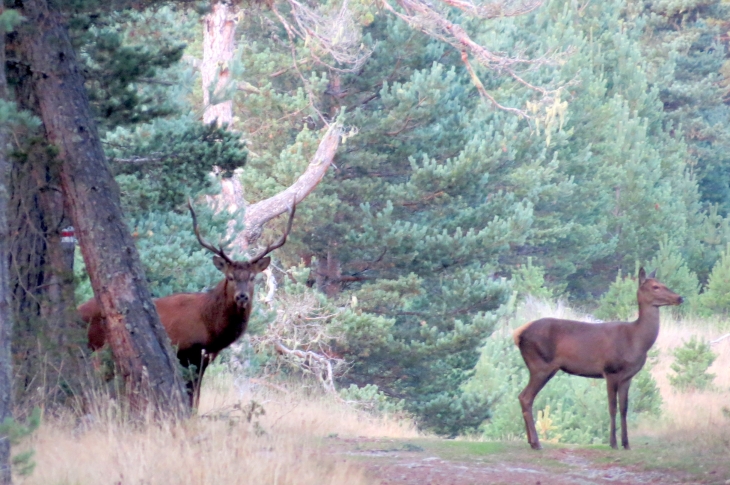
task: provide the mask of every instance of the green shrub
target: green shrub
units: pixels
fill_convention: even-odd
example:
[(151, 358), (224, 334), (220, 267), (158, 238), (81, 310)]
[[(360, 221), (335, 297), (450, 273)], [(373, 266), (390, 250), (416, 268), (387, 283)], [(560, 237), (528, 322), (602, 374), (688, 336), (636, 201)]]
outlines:
[(704, 292), (700, 297), (700, 303), (711, 311), (716, 313), (727, 314), (730, 312), (730, 242), (719, 259), (715, 264), (710, 275)]
[(671, 367), (675, 374), (669, 376), (670, 384), (679, 391), (704, 390), (711, 388), (715, 375), (707, 372), (708, 369), (716, 359), (717, 355), (711, 351), (709, 343), (699, 340), (694, 336), (681, 347), (677, 347), (673, 352), (675, 360)]
[(662, 398), (656, 382), (651, 373), (658, 359), (659, 353), (658, 349), (653, 349), (648, 352), (647, 360), (644, 366), (634, 377), (631, 382), (629, 408), (632, 413), (643, 413), (655, 416), (659, 416), (661, 412)]
[[(0, 425), (0, 436), (10, 442), (12, 446), (16, 446), (28, 438), (39, 428), (41, 421), (41, 412), (40, 408), (36, 407), (32, 411), (25, 424), (23, 424), (11, 417), (6, 417)], [(16, 453), (11, 460), (11, 464), (14, 474), (24, 477), (32, 474), (36, 464), (33, 459), (35, 452), (33, 448), (29, 448), (24, 451)]]
[(527, 296), (532, 296), (536, 298), (547, 300), (553, 298), (552, 290), (545, 287), (544, 273), (544, 268), (532, 264), (532, 258), (528, 257), (526, 264), (518, 266), (513, 272), (512, 279), (514, 290), (518, 293), (519, 298), (523, 298)]
[(348, 388), (344, 388), (338, 391), (341, 398), (347, 401), (354, 402), (355, 405), (376, 415), (391, 414), (399, 414), (404, 412), (404, 401), (387, 397), (376, 385), (369, 384), (362, 387), (351, 384)]
[(660, 243), (660, 248), (648, 267), (657, 268), (657, 278), (670, 289), (685, 298), (686, 303), (678, 307), (673, 307), (672, 310), (676, 312), (686, 313), (697, 307), (700, 285), (697, 275), (689, 269), (678, 248), (667, 239)]
[(638, 284), (636, 280), (630, 277), (624, 277), (619, 269), (616, 279), (610, 286), (607, 292), (600, 298), (598, 307), (595, 313), (596, 317), (602, 320), (607, 321), (615, 320), (626, 321), (633, 318), (637, 315), (637, 290)]

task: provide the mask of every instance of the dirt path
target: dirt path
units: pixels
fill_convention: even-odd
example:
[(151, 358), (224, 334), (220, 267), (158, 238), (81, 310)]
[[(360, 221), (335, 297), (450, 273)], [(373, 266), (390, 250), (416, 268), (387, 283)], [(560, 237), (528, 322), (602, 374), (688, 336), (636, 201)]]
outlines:
[(337, 440), (337, 453), (343, 453), (355, 461), (361, 462), (379, 485), (616, 485), (659, 484), (663, 485), (684, 484), (730, 484), (730, 476), (727, 469), (691, 473), (671, 468), (656, 468), (656, 464), (641, 462), (623, 463), (622, 452), (610, 450), (573, 447), (557, 447), (538, 452), (534, 452), (521, 443), (483, 443), (430, 440), (412, 440), (408, 441), (356, 439), (352, 440)]

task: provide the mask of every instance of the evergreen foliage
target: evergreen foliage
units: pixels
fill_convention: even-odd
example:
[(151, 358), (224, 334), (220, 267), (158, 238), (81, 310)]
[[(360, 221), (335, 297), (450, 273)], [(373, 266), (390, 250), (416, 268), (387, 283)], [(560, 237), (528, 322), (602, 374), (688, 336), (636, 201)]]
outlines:
[[(730, 237), (726, 214), (730, 207), (726, 107), (722, 100), (725, 50), (717, 35), (727, 18), (727, 5), (719, 1), (654, 2), (609, 0), (581, 5), (552, 0), (528, 16), (476, 22), (455, 9), (448, 14), (469, 28), (473, 37), (496, 51), (522, 51), (537, 58), (547, 52), (571, 52), (555, 62), (536, 65), (525, 74), (529, 83), (564, 86), (555, 102), (557, 121), (547, 126), (497, 109), (478, 95), (458, 52), (376, 9), (370, 2), (350, 2), (364, 45), (373, 54), (357, 72), (325, 66), (312, 44), (298, 42), (292, 51), (287, 34), (270, 11), (254, 4), (240, 22), (237, 57), (229, 67), (236, 79), (234, 123), (222, 129), (202, 125), (198, 120), (199, 89), (181, 55), (200, 55), (200, 16), (150, 0), (154, 9), (121, 11), (94, 0), (76, 0), (67, 4), (91, 97), (154, 296), (210, 287), (221, 278), (194, 237), (184, 201), (216, 191), (213, 166), (240, 179), (250, 202), (271, 197), (294, 182), (315, 153), (323, 125), (341, 114), (351, 129), (323, 182), (300, 206), (289, 243), (275, 254), (300, 287), (281, 291), (315, 291), (339, 312), (333, 323), (344, 336), (337, 349), (352, 366), (338, 383), (346, 396), (371, 402), (384, 411), (402, 410), (415, 416), (420, 427), (450, 436), (481, 429), (487, 437), (523, 436), (523, 425), (516, 396), (526, 383), (526, 369), (510, 340), (488, 336), (514, 312), (514, 298), (563, 296), (582, 303), (598, 303), (597, 317), (607, 320), (629, 320), (636, 315), (636, 281), (628, 276), (639, 261), (650, 262), (666, 285), (689, 299), (693, 310), (705, 305), (721, 313), (730, 308), (730, 248), (714, 268), (703, 296), (697, 292)], [(590, 443), (606, 440), (608, 423), (603, 382), (557, 376), (535, 402), (553, 436), (567, 442)], [(526, 106), (536, 95), (522, 84), (476, 67), (486, 89), (504, 106)], [(632, 401), (639, 412), (659, 413), (660, 397), (647, 366), (633, 380)], [(211, 242), (228, 239), (227, 216), (197, 204), (202, 231)], [(257, 308), (251, 328), (271, 323), (271, 314)], [(250, 356), (251, 368), (263, 368), (269, 355)], [(80, 297), (90, 297), (80, 272)]]
[[(41, 423), (41, 408), (35, 407), (30, 414), (25, 424), (21, 423), (10, 417), (6, 417), (0, 425), (0, 436), (9, 441), (13, 446), (17, 446), (24, 439), (32, 435), (39, 427)], [(27, 476), (31, 474), (35, 468), (36, 464), (33, 458), (35, 452), (31, 447), (30, 449), (17, 453), (11, 458), (12, 471), (20, 476)]]
[[(627, 25), (623, 1), (593, 2), (581, 9), (555, 0), (528, 16), (475, 24), (454, 10), (453, 19), (467, 23), (474, 37), (496, 51), (511, 51), (522, 45), (527, 54), (572, 50), (560, 63), (536, 67), (526, 76), (534, 84), (566, 84), (561, 122), (539, 136), (527, 122), (487, 105), (477, 96), (458, 52), (377, 11), (361, 17), (364, 44), (373, 54), (357, 73), (337, 72), (312, 63), (300, 63), (297, 70), (281, 70), (291, 57), (285, 32), (255, 16), (246, 17), (240, 25), (240, 72), (247, 88), (235, 98), (235, 111), (249, 114), (233, 125), (247, 134), (250, 149), (259, 156), (250, 160), (241, 178), (252, 201), (273, 195), (293, 181), (316, 146), (316, 127), (345, 107), (347, 123), (357, 128), (338, 155), (335, 169), (307, 199), (297, 217), (307, 234), (295, 234), (285, 252), (296, 251), (311, 260), (311, 283), (335, 299), (355, 294), (360, 312), (347, 317), (344, 356), (354, 364), (341, 385), (375, 385), (388, 396), (405, 400), (405, 409), (416, 414), (422, 426), (448, 434), (475, 428), (469, 405), (486, 418), (490, 396), (462, 398), (462, 384), (469, 378), (481, 341), (509, 311), (510, 287), (500, 276), (513, 276), (519, 285), (540, 277), (533, 268), (544, 268), (545, 288), (587, 302), (603, 293), (618, 269), (631, 271), (637, 261), (651, 261), (663, 241), (689, 265), (711, 259), (702, 239), (708, 230), (696, 184), (686, 167), (684, 142), (673, 137), (664, 119), (659, 91), (650, 85), (640, 43), (644, 20), (635, 16)], [(487, 90), (501, 103), (520, 106), (531, 100), (532, 93), (522, 85), (477, 68)], [(636, 312), (636, 283), (632, 281), (626, 308)], [(296, 55), (307, 60), (310, 46), (298, 44)], [(556, 420), (562, 411), (554, 405), (551, 410)], [(444, 423), (445, 416), (457, 417), (454, 423)]]
[(621, 271), (619, 271), (614, 282), (609, 287), (608, 291), (601, 296), (595, 314), (597, 318), (606, 321), (627, 321), (637, 317), (637, 289), (638, 283), (636, 279), (622, 276)]
[(190, 31), (198, 27), (198, 15), (187, 14), (173, 5), (140, 10), (117, 8), (109, 12), (109, 5), (95, 0), (87, 0), (82, 8), (64, 5), (71, 16), (70, 25), (76, 50), (84, 69), (87, 92), (101, 130), (107, 130), (122, 125), (132, 125), (150, 121), (161, 116), (175, 115), (185, 104), (180, 102), (180, 93), (189, 90), (185, 85), (195, 82), (188, 68), (179, 63), (189, 39)]
[(239, 135), (213, 125), (204, 125), (194, 119), (182, 117), (171, 120), (160, 120), (128, 130), (121, 128), (107, 135), (105, 141), (111, 161), (124, 195), (125, 209), (132, 216), (141, 215), (152, 211), (169, 211), (184, 204), (187, 196), (209, 189), (211, 182), (210, 175), (214, 168), (224, 176), (230, 176), (235, 169), (243, 167), (246, 161), (247, 153)]
[(532, 264), (532, 257), (528, 257), (526, 264), (518, 266), (513, 273), (512, 278), (513, 286), (516, 292), (523, 298), (529, 296), (540, 299), (548, 300), (553, 297), (552, 291), (545, 287), (544, 273), (544, 269)]
[(720, 259), (713, 268), (706, 287), (700, 298), (703, 307), (709, 309), (713, 312), (726, 315), (730, 312), (730, 243), (722, 254)]
[(660, 245), (659, 250), (652, 260), (649, 266), (656, 269), (656, 277), (670, 289), (683, 297), (687, 301), (681, 306), (672, 310), (676, 312), (686, 313), (693, 309), (697, 308), (697, 301), (700, 285), (696, 274), (689, 269), (678, 248), (671, 243), (667, 237)]
[(675, 348), (673, 352), (675, 359), (670, 368), (676, 373), (669, 376), (670, 384), (679, 391), (706, 390), (711, 388), (715, 375), (707, 371), (717, 357), (715, 353), (711, 351), (709, 343), (692, 336), (683, 346)]
[(728, 86), (728, 57), (727, 42), (723, 37), (730, 24), (730, 4), (721, 0), (683, 0), (679, 1), (646, 2), (642, 1), (630, 2), (626, 16), (640, 15), (645, 26), (640, 44), (649, 62), (648, 69), (649, 80), (658, 90), (666, 116), (666, 122), (688, 145), (686, 156), (690, 157), (692, 170), (697, 178), (703, 202), (719, 205), (724, 215), (730, 210), (730, 174), (728, 170), (730, 147), (730, 107), (725, 103)]

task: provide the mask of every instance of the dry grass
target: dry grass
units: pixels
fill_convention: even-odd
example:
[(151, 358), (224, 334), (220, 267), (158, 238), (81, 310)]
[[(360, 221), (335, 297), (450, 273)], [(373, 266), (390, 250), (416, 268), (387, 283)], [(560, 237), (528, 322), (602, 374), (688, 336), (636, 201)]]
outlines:
[[(318, 389), (307, 390), (298, 385), (282, 387), (234, 380), (230, 375), (212, 368), (206, 379), (201, 402), (200, 416), (181, 423), (133, 425), (120, 418), (113, 402), (106, 398), (97, 399), (95, 410), (82, 419), (72, 417), (46, 418), (41, 427), (27, 444), (35, 450), (36, 469), (29, 478), (16, 477), (16, 483), (54, 485), (118, 484), (150, 485), (157, 484), (226, 484), (230, 483), (320, 485), (345, 483), (352, 485), (372, 483), (359, 462), (352, 462), (331, 452), (335, 442), (327, 437), (414, 438), (419, 436), (409, 422), (388, 417), (376, 418), (321, 394)], [(710, 371), (716, 374), (714, 391), (684, 393), (674, 392), (668, 381), (673, 350), (694, 335), (711, 341), (729, 330), (712, 322), (672, 319), (665, 311), (659, 338), (655, 346), (660, 350), (659, 361), (653, 371), (664, 401), (662, 418), (631, 425), (637, 436), (652, 437), (683, 456), (716, 455), (730, 446), (730, 420), (722, 410), (730, 407), (730, 337), (712, 347), (718, 357)], [(508, 336), (513, 328), (539, 316), (549, 316), (587, 321), (591, 318), (562, 304), (532, 300), (521, 306), (513, 320), (496, 332)], [(262, 415), (250, 412), (260, 408), (266, 412)]]
[(730, 409), (730, 338), (725, 339), (710, 347), (717, 357), (708, 372), (715, 374), (714, 389), (706, 391), (678, 392), (669, 384), (669, 376), (674, 374), (670, 367), (674, 359), (672, 350), (681, 346), (693, 336), (709, 341), (713, 340), (727, 333), (727, 329), (707, 321), (692, 319), (679, 320), (665, 315), (655, 347), (659, 349), (659, 360), (652, 373), (656, 380), (663, 398), (662, 419), (657, 423), (643, 423), (641, 431), (650, 435), (665, 434), (707, 442), (708, 445), (718, 441), (730, 441)]
[[(80, 420), (71, 417), (46, 419), (27, 446), (34, 448), (37, 467), (29, 478), (15, 478), (20, 484), (140, 484), (230, 484), (235, 483), (270, 484), (370, 484), (361, 466), (325, 450), (328, 436), (379, 436), (406, 437), (417, 435), (408, 423), (386, 418), (374, 418), (325, 396), (291, 389), (274, 390), (265, 387), (237, 389), (230, 377), (217, 375), (203, 391), (200, 417), (179, 423), (132, 425), (119, 417), (112, 401), (99, 399), (94, 411)], [(264, 409), (265, 414), (252, 413), (259, 405)]]

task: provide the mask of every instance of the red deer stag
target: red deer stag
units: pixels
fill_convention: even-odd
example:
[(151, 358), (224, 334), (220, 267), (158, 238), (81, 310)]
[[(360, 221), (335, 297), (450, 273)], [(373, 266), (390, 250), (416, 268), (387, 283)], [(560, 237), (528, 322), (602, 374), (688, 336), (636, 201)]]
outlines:
[(626, 418), (627, 414), (629, 386), (632, 378), (644, 365), (648, 352), (658, 336), (660, 321), (659, 307), (669, 305), (680, 305), (684, 299), (670, 290), (655, 278), (655, 271), (647, 277), (643, 267), (639, 273), (639, 284), (637, 294), (639, 317), (635, 322), (610, 322), (597, 324), (551, 318), (545, 318), (530, 322), (517, 329), (513, 334), (530, 374), (529, 382), (519, 396), (527, 432), (527, 439), (533, 449), (541, 449), (535, 426), (532, 407), (535, 397), (547, 382), (560, 370), (570, 374), (592, 378), (606, 378), (610, 419), (610, 446), (617, 449), (615, 417), (617, 401), (617, 394), (620, 407), (623, 448), (629, 449)]
[[(191, 215), (195, 234), (200, 245), (214, 254), (212, 263), (226, 276), (214, 289), (203, 293), (180, 293), (153, 300), (161, 321), (172, 343), (177, 349), (177, 356), (182, 366), (189, 370), (192, 365), (198, 372), (186, 382), (191, 406), (197, 407), (201, 381), (206, 368), (215, 358), (219, 352), (237, 340), (246, 329), (251, 311), (255, 276), (269, 267), (270, 259), (266, 254), (284, 245), (291, 229), (296, 206), (291, 207), (287, 227), (280, 239), (246, 262), (231, 260), (221, 248), (215, 248), (201, 237), (192, 205), (189, 201), (188, 205)], [(82, 319), (89, 324), (88, 333), (88, 345), (93, 352), (106, 344), (106, 331), (102, 313), (96, 299), (92, 298), (78, 307)]]

